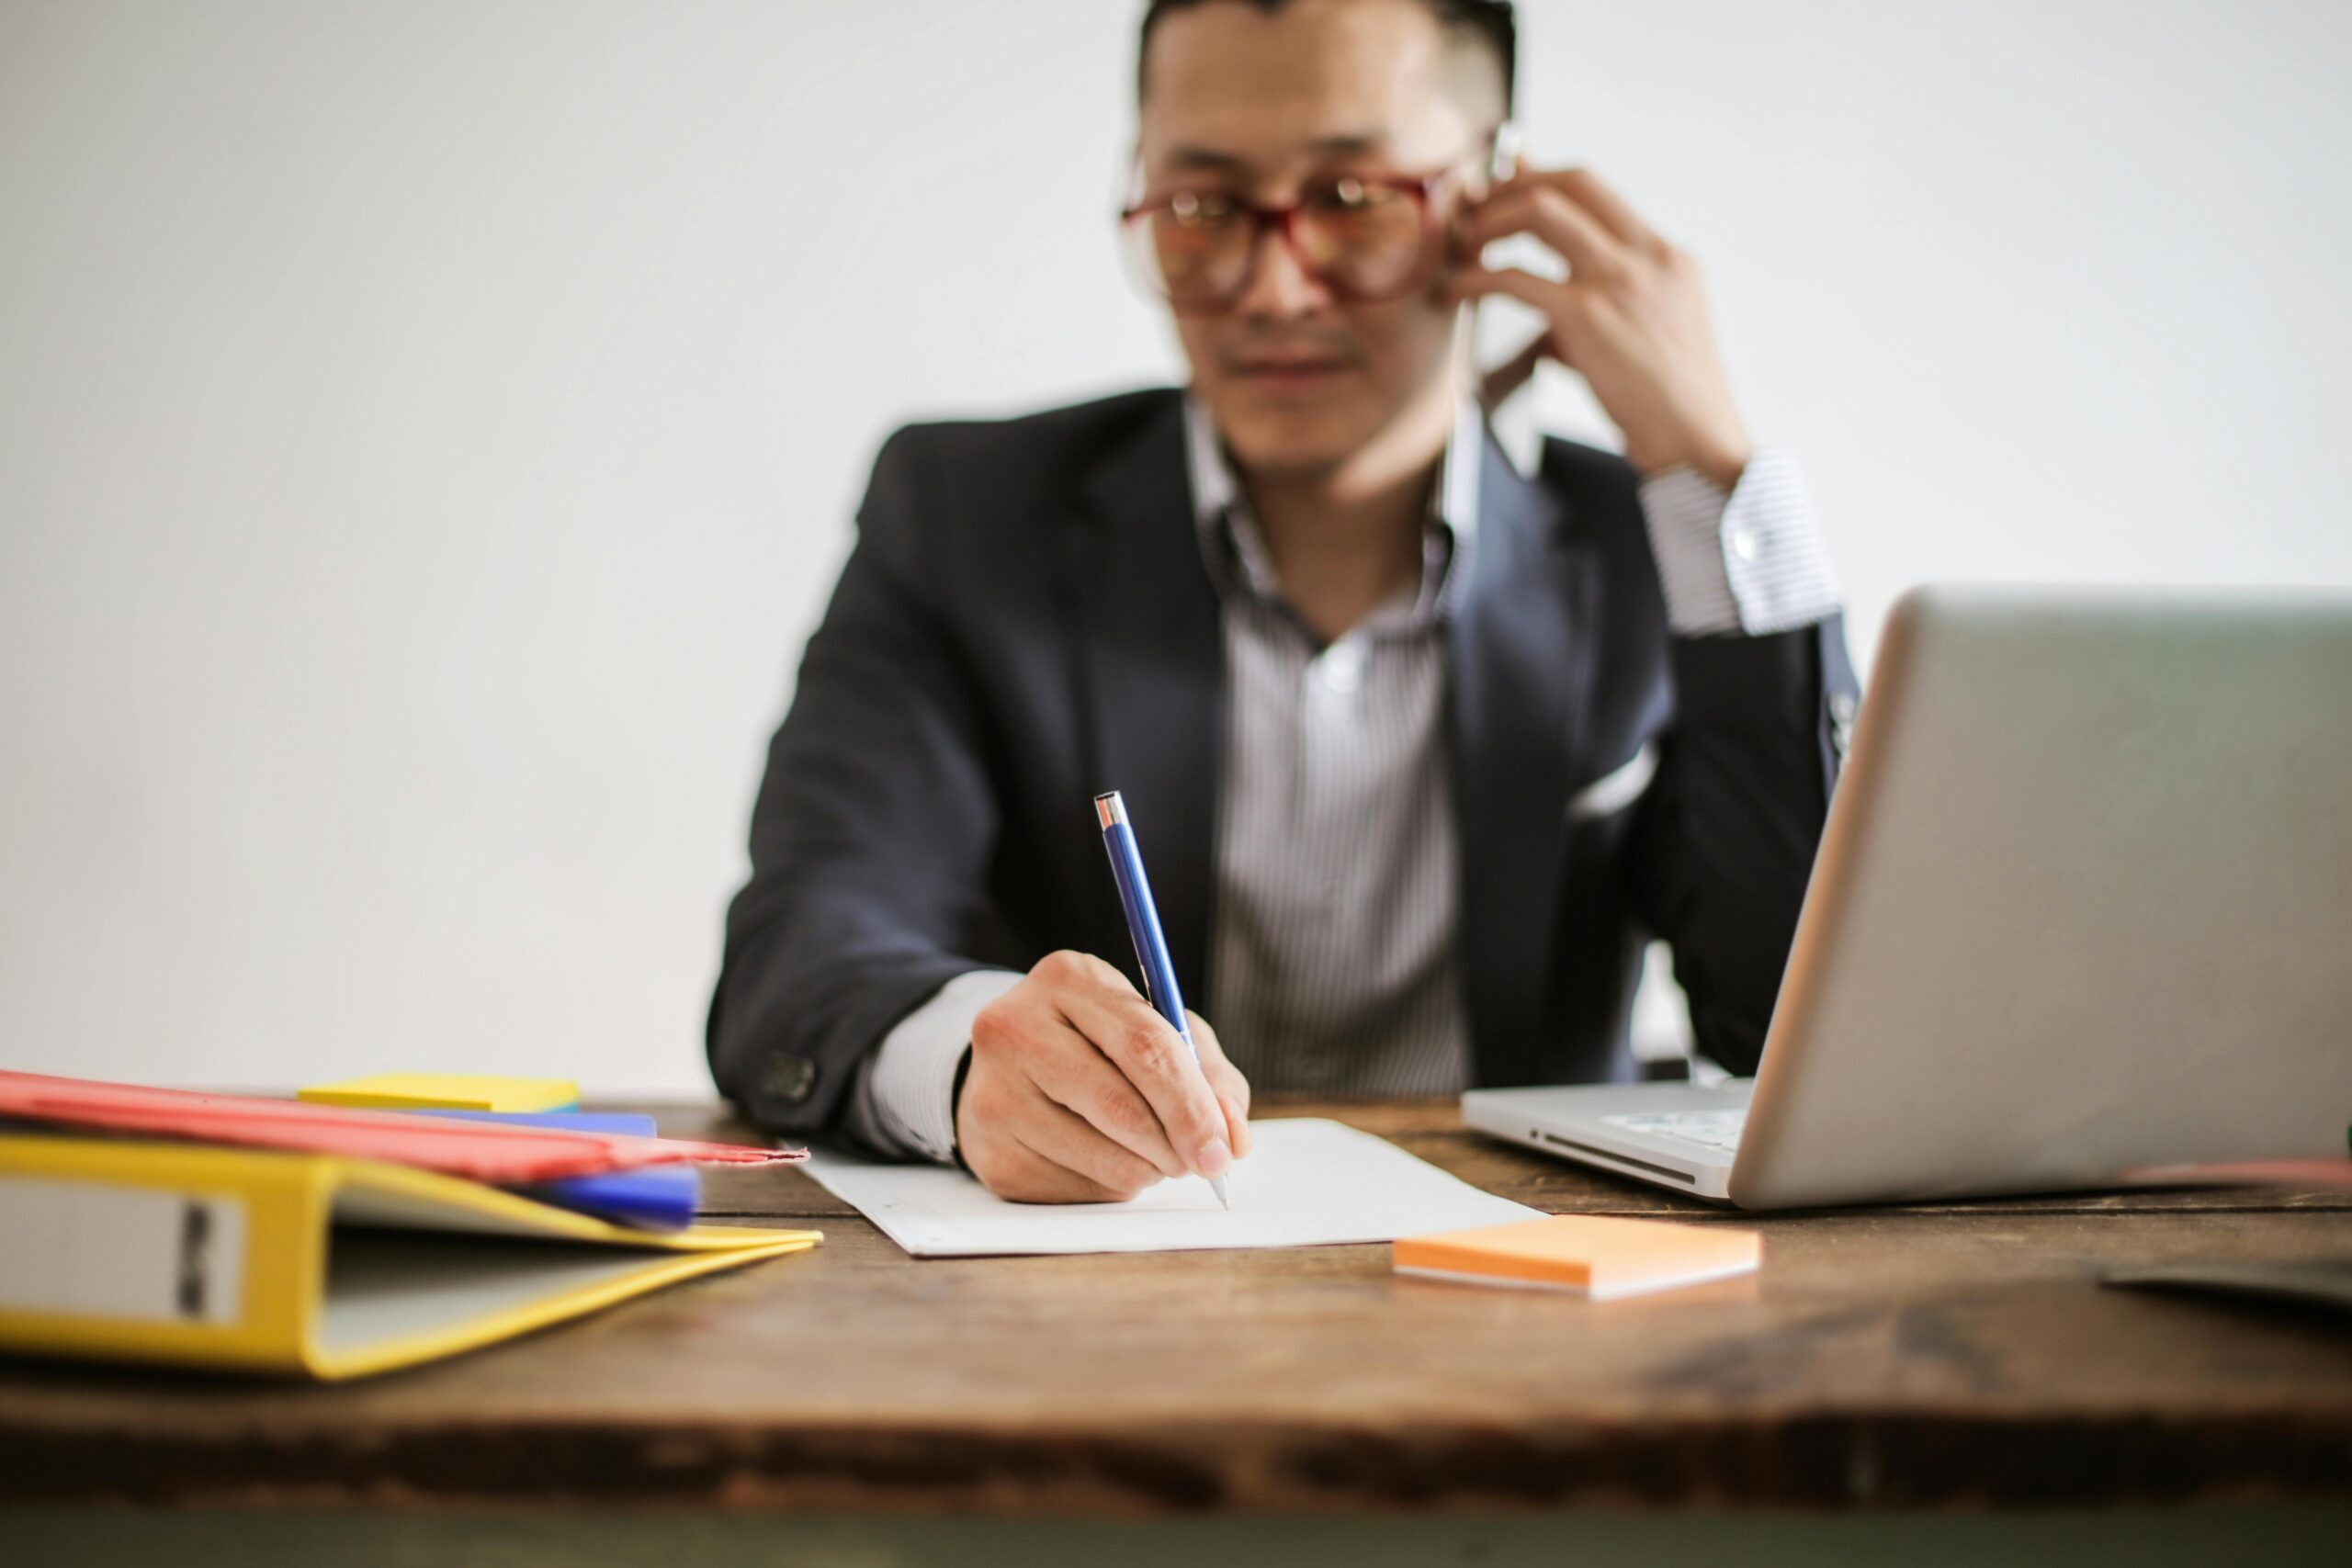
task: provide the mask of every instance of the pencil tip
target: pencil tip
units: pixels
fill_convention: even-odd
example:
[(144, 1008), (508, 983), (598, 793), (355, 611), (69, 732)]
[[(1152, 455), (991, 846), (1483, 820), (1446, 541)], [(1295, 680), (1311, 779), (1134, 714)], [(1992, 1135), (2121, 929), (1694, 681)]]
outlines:
[(1229, 1212), (1231, 1207), (1225, 1177), (1220, 1175), (1206, 1179), (1223, 1208)]

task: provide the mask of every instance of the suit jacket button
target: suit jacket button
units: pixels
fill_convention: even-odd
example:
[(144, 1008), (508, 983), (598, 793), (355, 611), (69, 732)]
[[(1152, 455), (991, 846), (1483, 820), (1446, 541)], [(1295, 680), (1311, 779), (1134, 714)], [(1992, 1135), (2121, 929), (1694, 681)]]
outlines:
[(768, 1065), (764, 1077), (764, 1086), (768, 1093), (790, 1104), (798, 1104), (806, 1101), (813, 1092), (818, 1076), (817, 1065), (803, 1056), (786, 1054), (775, 1056)]

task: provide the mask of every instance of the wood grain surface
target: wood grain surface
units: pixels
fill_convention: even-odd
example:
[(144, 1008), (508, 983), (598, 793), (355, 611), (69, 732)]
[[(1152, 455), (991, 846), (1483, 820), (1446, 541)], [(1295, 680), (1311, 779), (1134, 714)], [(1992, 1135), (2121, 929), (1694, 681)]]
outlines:
[[(2192, 1258), (2270, 1259), (2352, 1254), (2352, 1194), (2211, 1190), (1744, 1216), (1538, 1156), (1464, 1131), (1450, 1101), (1274, 1104), (1266, 1114), (1329, 1114), (1385, 1137), (1480, 1186), (1540, 1208), (1755, 1225), (1767, 1239), (1759, 1277), (1611, 1303), (1396, 1278), (1381, 1247), (1079, 1258), (913, 1260), (793, 1168), (712, 1170), (705, 1211), (717, 1223), (814, 1222), (828, 1236), (820, 1249), (676, 1289), (510, 1345), (357, 1385), (322, 1388), (21, 1360), (0, 1362), (0, 1501), (421, 1507), (571, 1506), (1059, 1514), (1552, 1509), (1569, 1506), (1883, 1508), (2352, 1497), (2352, 1324), (2340, 1317), (2102, 1290), (2103, 1267)], [(653, 1108), (671, 1134), (751, 1138), (716, 1108)]]

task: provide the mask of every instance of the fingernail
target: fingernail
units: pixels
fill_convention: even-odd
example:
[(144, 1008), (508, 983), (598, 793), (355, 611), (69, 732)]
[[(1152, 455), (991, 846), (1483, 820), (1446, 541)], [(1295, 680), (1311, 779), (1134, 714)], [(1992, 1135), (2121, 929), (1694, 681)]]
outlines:
[(1231, 1163), (1231, 1151), (1222, 1137), (1211, 1139), (1203, 1148), (1198, 1163), (1200, 1175), (1213, 1177), (1223, 1174)]

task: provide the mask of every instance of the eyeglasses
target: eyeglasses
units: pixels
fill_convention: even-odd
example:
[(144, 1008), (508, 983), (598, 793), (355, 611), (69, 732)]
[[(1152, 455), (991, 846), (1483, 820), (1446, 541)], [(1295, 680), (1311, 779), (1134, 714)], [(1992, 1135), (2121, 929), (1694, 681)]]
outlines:
[(1247, 289), (1262, 233), (1277, 231), (1302, 270), (1344, 303), (1380, 303), (1403, 298), (1429, 285), (1444, 257), (1444, 237), (1435, 215), (1439, 195), (1464, 177), (1474, 165), (1467, 157), (1437, 173), (1417, 175), (1336, 175), (1310, 182), (1291, 203), (1263, 206), (1227, 191), (1180, 189), (1133, 203), (1119, 214), (1128, 251), (1144, 281), (1182, 314), (1212, 314), (1231, 308)]

